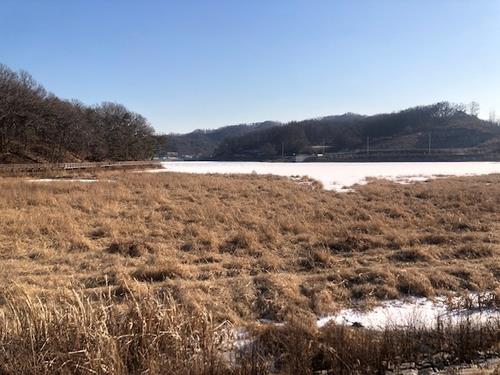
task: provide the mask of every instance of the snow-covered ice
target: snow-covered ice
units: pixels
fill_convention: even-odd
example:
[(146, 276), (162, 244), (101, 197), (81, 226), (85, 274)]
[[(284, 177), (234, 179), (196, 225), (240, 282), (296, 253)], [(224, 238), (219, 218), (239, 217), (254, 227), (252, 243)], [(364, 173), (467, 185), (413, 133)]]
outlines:
[(350, 308), (342, 310), (338, 314), (321, 318), (317, 322), (317, 326), (322, 327), (331, 321), (337, 324), (352, 325), (357, 323), (366, 328), (375, 329), (383, 329), (387, 327), (406, 327), (429, 328), (435, 327), (439, 319), (444, 324), (448, 323), (455, 324), (467, 319), (474, 323), (485, 323), (491, 320), (500, 321), (500, 309), (494, 307), (488, 308), (481, 308), (477, 305), (478, 295), (470, 295), (469, 299), (476, 302), (467, 308), (461, 307), (450, 309), (449, 301), (453, 304), (459, 304), (460, 300), (457, 296), (452, 301), (444, 297), (438, 297), (432, 300), (427, 298), (412, 298), (405, 300), (399, 300), (385, 301), (381, 305), (369, 310), (364, 311), (357, 309)]
[(500, 162), (403, 162), (339, 163), (298, 163), (242, 162), (188, 162), (176, 161), (162, 163), (163, 169), (151, 170), (151, 172), (162, 172), (169, 171), (174, 172), (197, 173), (205, 174), (209, 173), (226, 174), (270, 174), (289, 177), (296, 176), (305, 176), (320, 181), (327, 190), (343, 191), (355, 184), (365, 184), (369, 178), (378, 178), (389, 179), (397, 182), (406, 183), (421, 181), (442, 176), (454, 176), (481, 175), (495, 173), (500, 173)]
[(33, 182), (76, 182), (91, 183), (96, 182), (99, 180), (93, 179), (66, 179), (62, 178), (58, 179), (42, 178), (44, 179), (32, 179), (28, 181)]
[(116, 182), (115, 180), (107, 179), (102, 179), (80, 178), (53, 178), (55, 179), (47, 178), (43, 178), (39, 179), (32, 179), (26, 180), (29, 182), (36, 183), (40, 183), (61, 182), (74, 182), (87, 183), (104, 182), (108, 182), (112, 183)]

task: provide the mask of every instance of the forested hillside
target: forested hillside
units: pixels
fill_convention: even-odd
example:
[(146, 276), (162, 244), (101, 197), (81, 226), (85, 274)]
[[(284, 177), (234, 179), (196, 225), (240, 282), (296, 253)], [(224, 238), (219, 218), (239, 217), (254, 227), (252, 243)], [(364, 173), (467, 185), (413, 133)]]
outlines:
[(20, 163), (73, 161), (134, 160), (147, 159), (153, 157), (156, 141), (154, 130), (143, 116), (130, 111), (122, 105), (113, 103), (104, 103), (94, 106), (87, 106), (77, 101), (63, 100), (50, 93), (26, 72), (15, 72), (4, 65), (0, 65), (0, 163)]
[(373, 150), (426, 150), (431, 142), (433, 149), (472, 149), (487, 152), (499, 152), (500, 128), (497, 124), (479, 119), (475, 106), (458, 105), (442, 102), (432, 105), (415, 107), (395, 113), (366, 116), (348, 114), (294, 122), (281, 126), (252, 132), (243, 136), (227, 138), (219, 144), (213, 155), (214, 159), (229, 160), (237, 159), (258, 160), (281, 158), (282, 153), (286, 155), (320, 152), (332, 153), (364, 149), (368, 146)]
[(260, 130), (269, 129), (280, 125), (280, 123), (271, 121), (267, 121), (253, 124), (243, 124), (226, 126), (213, 130), (198, 130), (185, 134), (172, 134), (168, 136), (166, 141), (160, 149), (163, 154), (168, 151), (177, 152), (181, 155), (191, 155), (194, 157), (207, 157), (211, 156), (222, 141), (228, 138), (243, 136), (249, 133)]
[(270, 121), (252, 124), (231, 125), (214, 130), (198, 130), (187, 134), (163, 136), (157, 135), (144, 117), (129, 110), (120, 104), (106, 102), (99, 105), (87, 106), (78, 101), (61, 99), (50, 93), (26, 72), (16, 72), (0, 64), (0, 163), (123, 160), (139, 160), (164, 155), (169, 151), (177, 152), (181, 156), (203, 159), (234, 160), (270, 160), (298, 154), (334, 153), (364, 149), (369, 146), (371, 150), (423, 150), (428, 148), (432, 137), (432, 149), (463, 149), (489, 153), (500, 153), (500, 128), (498, 124), (478, 119), (476, 106), (457, 105), (446, 102), (412, 108), (394, 113), (366, 116), (351, 113), (283, 124)]

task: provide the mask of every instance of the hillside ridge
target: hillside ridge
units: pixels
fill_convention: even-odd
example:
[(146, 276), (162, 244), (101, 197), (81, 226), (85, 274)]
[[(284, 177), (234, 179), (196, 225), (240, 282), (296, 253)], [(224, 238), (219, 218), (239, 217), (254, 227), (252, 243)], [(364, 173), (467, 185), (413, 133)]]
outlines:
[[(300, 154), (326, 157), (333, 154), (371, 152), (373, 156), (377, 153), (396, 153), (402, 158), (413, 153), (423, 153), (431, 151), (452, 152), (471, 157), (497, 155), (500, 151), (500, 128), (498, 124), (480, 119), (474, 111), (470, 111), (467, 105), (440, 102), (434, 104), (409, 108), (398, 112), (378, 114), (369, 116), (352, 113), (328, 116), (286, 123), (267, 122), (238, 126), (238, 131), (233, 131), (233, 127), (225, 127), (209, 131), (196, 131), (186, 134), (169, 136), (168, 150), (197, 159), (230, 160), (278, 160)], [(207, 137), (211, 139), (210, 144), (206, 142)]]
[(64, 100), (49, 92), (28, 73), (24, 71), (16, 72), (4, 65), (0, 64), (0, 164), (21, 163), (45, 163), (91, 161), (118, 161), (152, 159), (157, 142), (161, 140), (147, 120), (141, 115), (131, 111), (121, 104), (108, 102), (92, 106), (88, 106), (76, 100)]

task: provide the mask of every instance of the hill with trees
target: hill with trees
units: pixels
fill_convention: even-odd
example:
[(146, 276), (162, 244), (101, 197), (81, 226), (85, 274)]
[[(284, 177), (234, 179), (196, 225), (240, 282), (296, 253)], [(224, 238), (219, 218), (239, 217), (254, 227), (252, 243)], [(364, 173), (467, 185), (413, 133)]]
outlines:
[(444, 102), (411, 108), (399, 112), (367, 116), (349, 113), (343, 115), (318, 118), (284, 124), (272, 121), (250, 124), (232, 125), (213, 130), (199, 130), (186, 134), (158, 135), (144, 117), (119, 104), (106, 102), (99, 105), (89, 106), (75, 100), (64, 100), (50, 93), (26, 72), (16, 72), (0, 64), (0, 163), (67, 162), (117, 160), (143, 160), (173, 152), (195, 159), (238, 160), (275, 160), (299, 154), (316, 155), (331, 155), (368, 149), (373, 151), (398, 150), (403, 154), (415, 150), (425, 150), (431, 145), (434, 150), (465, 150), (464, 153), (500, 154), (500, 127), (493, 121), (485, 121), (478, 118), (478, 105), (474, 103), (467, 105)]
[(172, 134), (168, 135), (160, 149), (160, 156), (168, 152), (176, 152), (181, 155), (189, 155), (195, 158), (207, 158), (212, 156), (218, 146), (225, 140), (229, 138), (240, 137), (256, 131), (268, 129), (281, 125), (280, 123), (271, 121), (259, 122), (261, 123), (231, 125), (212, 130), (198, 130), (185, 134)]
[(15, 72), (4, 65), (0, 65), (0, 163), (76, 162), (80, 161), (133, 160), (149, 159), (153, 156), (157, 140), (154, 130), (144, 117), (127, 109), (124, 105), (108, 102), (93, 106), (87, 106), (75, 100), (63, 100), (50, 93), (26, 72)]
[(211, 157), (220, 160), (271, 160), (296, 154), (329, 154), (360, 151), (368, 148), (373, 151), (389, 151), (412, 152), (416, 150), (427, 150), (430, 146), (436, 150), (463, 150), (473, 152), (500, 153), (500, 126), (494, 122), (481, 120), (477, 117), (478, 109), (475, 103), (467, 105), (442, 102), (431, 105), (411, 108), (399, 112), (367, 116), (349, 113), (342, 115), (306, 120), (256, 131), (240, 136), (226, 138), (217, 147)]

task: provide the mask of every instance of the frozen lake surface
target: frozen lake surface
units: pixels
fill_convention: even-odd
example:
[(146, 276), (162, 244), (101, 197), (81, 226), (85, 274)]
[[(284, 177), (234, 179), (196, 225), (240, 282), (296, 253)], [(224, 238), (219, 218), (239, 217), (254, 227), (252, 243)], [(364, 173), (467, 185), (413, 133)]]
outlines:
[(321, 182), (325, 189), (341, 191), (353, 185), (366, 183), (368, 178), (382, 178), (404, 183), (415, 181), (421, 181), (440, 176), (455, 176), (478, 175), (500, 173), (500, 162), (398, 162), (366, 163), (285, 163), (251, 162), (184, 162), (162, 162), (164, 169), (152, 170), (156, 172), (166, 171), (191, 173), (244, 174), (270, 174), (289, 177), (296, 176), (307, 176)]
[(32, 182), (75, 182), (92, 183), (97, 181), (99, 180), (93, 179), (67, 179), (63, 178), (55, 179), (47, 178), (43, 178), (41, 179), (32, 179), (27, 181)]

